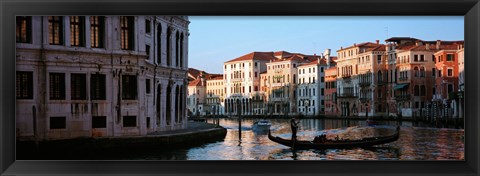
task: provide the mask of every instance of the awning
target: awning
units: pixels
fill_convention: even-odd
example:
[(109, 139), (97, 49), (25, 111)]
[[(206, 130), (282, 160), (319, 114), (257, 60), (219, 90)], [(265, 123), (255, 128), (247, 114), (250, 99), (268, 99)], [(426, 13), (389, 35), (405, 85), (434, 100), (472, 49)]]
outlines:
[(410, 83), (407, 83), (403, 84), (396, 84), (394, 88), (394, 90), (402, 89), (408, 86), (409, 84)]

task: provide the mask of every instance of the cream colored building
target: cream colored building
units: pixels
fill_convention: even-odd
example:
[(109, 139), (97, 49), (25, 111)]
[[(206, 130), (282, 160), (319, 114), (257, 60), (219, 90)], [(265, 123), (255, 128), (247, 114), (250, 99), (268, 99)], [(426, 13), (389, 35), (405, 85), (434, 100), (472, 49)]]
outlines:
[(363, 117), (368, 116), (382, 116), (386, 115), (386, 93), (389, 89), (386, 89), (386, 78), (384, 77), (386, 74), (386, 56), (385, 52), (386, 50), (386, 46), (382, 44), (372, 47), (364, 48), (360, 50), (357, 58), (358, 68), (358, 74), (357, 78), (358, 80), (359, 88), (358, 99), (359, 97), (358, 115)]
[(331, 49), (326, 49), (324, 57), (323, 55), (316, 58), (317, 59), (308, 63), (301, 64), (298, 68), (298, 75), (297, 96), (297, 100), (298, 112), (304, 115), (314, 116), (319, 115), (325, 115), (325, 69), (328, 67), (327, 62), (332, 62), (330, 54)]
[(207, 94), (206, 92), (207, 88), (205, 76), (201, 72), (196, 79), (190, 82), (189, 82), (187, 95), (188, 93), (187, 101), (188, 115), (191, 116), (202, 116), (206, 115), (205, 105), (206, 101)]
[[(359, 44), (352, 44), (354, 45), (349, 47), (338, 50), (337, 51), (338, 58), (337, 63), (337, 89), (338, 107), (340, 115), (348, 117), (351, 116), (358, 116), (359, 114), (358, 110), (360, 102), (358, 101), (360, 89), (359, 82), (359, 67), (358, 69), (359, 61), (359, 55), (365, 51), (365, 50), (379, 46), (378, 40), (376, 43), (367, 42)], [(373, 60), (373, 58), (363, 58), (369, 62)]]
[(226, 62), (223, 64), (224, 73), (225, 99), (224, 97), (225, 111), (225, 115), (252, 115), (254, 111), (253, 110), (252, 97), (258, 94), (262, 95), (264, 94), (260, 89), (260, 73), (266, 71), (266, 63), (277, 58), (273, 57), (273, 52), (253, 52)]
[(295, 93), (296, 89), (297, 66), (304, 61), (301, 57), (294, 55), (286, 58), (280, 58), (277, 60), (267, 63), (267, 81), (266, 85), (268, 89), (266, 93), (267, 109), (267, 114), (278, 115), (283, 115), (291, 113), (296, 111), (296, 97)]
[(206, 102), (207, 114), (212, 115), (223, 115), (224, 113), (224, 105), (225, 89), (226, 91), (224, 84), (223, 75), (219, 74), (221, 75), (214, 75), (207, 79), (206, 82), (206, 93), (207, 91)]
[(186, 73), (188, 62), (188, 17), (184, 16), (32, 16), (25, 17), (17, 16), (16, 69), (16, 131), (19, 139), (53, 140), (80, 137), (113, 136), (134, 136), (145, 135), (150, 132), (179, 129), (187, 127), (186, 108)]

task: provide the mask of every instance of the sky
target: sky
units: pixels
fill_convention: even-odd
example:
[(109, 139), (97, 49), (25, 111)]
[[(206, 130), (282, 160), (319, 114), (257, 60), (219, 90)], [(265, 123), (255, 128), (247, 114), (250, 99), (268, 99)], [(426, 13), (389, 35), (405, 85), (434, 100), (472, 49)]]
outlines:
[(332, 55), (337, 56), (336, 51), (343, 47), (351, 46), (355, 43), (372, 42), (379, 39), (382, 44), (389, 37), (411, 37), (423, 40), (464, 40), (464, 16), (458, 16), (374, 16), (354, 16), (350, 17), (342, 16), (238, 16), (190, 16), (188, 62), (189, 68), (193, 68), (206, 71), (208, 73), (222, 74), (223, 63), (236, 58), (255, 51), (265, 52), (276, 51), (286, 51), (311, 55), (315, 54), (319, 55), (327, 49), (332, 49)]

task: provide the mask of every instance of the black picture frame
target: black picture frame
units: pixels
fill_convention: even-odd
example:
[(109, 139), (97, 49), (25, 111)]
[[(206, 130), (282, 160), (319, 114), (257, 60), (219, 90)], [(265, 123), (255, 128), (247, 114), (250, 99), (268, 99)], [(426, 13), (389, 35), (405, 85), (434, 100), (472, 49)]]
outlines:
[[(0, 98), (0, 139), (0, 172), (4, 175), (160, 175), (244, 175), (248, 174), (261, 175), (337, 175), (395, 175), (455, 175), (470, 176), (479, 175), (479, 143), (479, 106), (478, 85), (480, 77), (479, 71), (480, 13), (479, 0), (228, 0), (102, 0), (91, 1), (71, 0), (0, 0), (1, 21), (0, 26), (1, 53), (0, 64), (0, 83), (1, 87)], [(466, 106), (465, 131), (465, 161), (15, 161), (15, 96), (15, 34), (14, 15), (263, 15), (406, 15), (457, 15), (465, 17), (466, 85), (465, 101)]]

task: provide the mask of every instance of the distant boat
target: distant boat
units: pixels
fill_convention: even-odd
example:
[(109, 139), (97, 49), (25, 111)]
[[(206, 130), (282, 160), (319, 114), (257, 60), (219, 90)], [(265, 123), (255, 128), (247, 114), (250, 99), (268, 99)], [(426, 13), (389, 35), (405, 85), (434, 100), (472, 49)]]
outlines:
[(378, 145), (396, 141), (399, 137), (400, 132), (400, 128), (401, 127), (397, 126), (395, 134), (389, 136), (379, 137), (364, 138), (360, 140), (326, 140), (328, 139), (320, 140), (307, 141), (297, 140), (294, 144), (291, 140), (278, 137), (272, 136), (270, 130), (269, 130), (268, 134), (268, 138), (274, 142), (290, 147), (297, 149), (334, 149), (345, 148), (366, 147), (370, 147), (374, 145)]
[(253, 130), (258, 131), (267, 131), (269, 130), (271, 126), (271, 122), (267, 120), (262, 120), (254, 122), (253, 126), (252, 127)]

